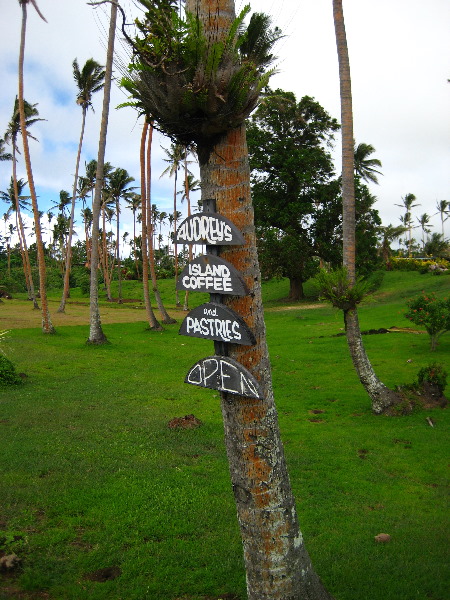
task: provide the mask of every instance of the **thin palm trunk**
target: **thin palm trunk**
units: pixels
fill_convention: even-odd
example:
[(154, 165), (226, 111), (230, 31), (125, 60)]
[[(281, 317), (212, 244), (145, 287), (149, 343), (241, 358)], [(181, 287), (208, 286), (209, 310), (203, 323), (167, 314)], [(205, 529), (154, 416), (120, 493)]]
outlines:
[[(186, 146), (185, 150), (184, 169), (184, 181), (185, 195), (187, 203), (187, 211), (188, 217), (191, 216), (190, 195), (188, 173), (187, 162), (188, 150)], [(186, 289), (185, 293), (183, 310), (188, 312), (189, 308), (189, 291)], [(192, 245), (189, 245), (188, 250), (189, 262), (193, 261), (193, 254)]]
[(154, 127), (151, 121), (149, 125), (146, 159), (146, 186), (147, 208), (147, 227), (148, 233), (147, 237), (148, 249), (148, 259), (152, 284), (152, 288), (161, 318), (163, 324), (172, 324), (177, 321), (169, 316), (162, 301), (157, 282), (154, 252), (154, 238), (153, 234), (154, 226), (151, 211), (151, 153)]
[(148, 262), (147, 202), (146, 175), (146, 156), (145, 147), (149, 126), (147, 120), (145, 120), (141, 137), (140, 152), (141, 188), (141, 209), (142, 217), (141, 224), (142, 228), (141, 241), (142, 265), (142, 274), (144, 301), (150, 330), (163, 330), (156, 318), (152, 308), (149, 291)]
[[(347, 270), (350, 285), (354, 286), (356, 279), (355, 259), (356, 255), (355, 218), (354, 161), (353, 117), (350, 68), (343, 11), (342, 6), (342, 0), (333, 0), (333, 11), (339, 67), (341, 106), (342, 165), (343, 233), (343, 263)], [(384, 412), (391, 406), (399, 400), (397, 394), (388, 388), (378, 379), (368, 358), (363, 346), (356, 307), (344, 312), (344, 319), (347, 341), (354, 366), (361, 382), (371, 399), (373, 412), (377, 414)]]
[(121, 304), (122, 302), (122, 278), (121, 267), (120, 244), (120, 204), (118, 199), (116, 202), (116, 256), (118, 275), (118, 303)]
[[(174, 202), (173, 200), (174, 206), (173, 216), (174, 222), (173, 221), (174, 228), (173, 232), (174, 234), (174, 257), (175, 279), (175, 283), (178, 278), (178, 250), (176, 241), (177, 221), (177, 201), (176, 199), (177, 193), (176, 189), (177, 185), (177, 168), (175, 168), (174, 175)], [(176, 303), (177, 307), (181, 306), (178, 289), (175, 289)]]
[(103, 104), (96, 175), (96, 179), (93, 206), (92, 240), (91, 259), (90, 311), (90, 330), (88, 343), (95, 344), (102, 344), (108, 341), (102, 329), (98, 301), (98, 279), (97, 275), (99, 259), (98, 245), (99, 231), (99, 222), (102, 190), (104, 181), (104, 161), (106, 145), (112, 76), (112, 72), (114, 49), (115, 33), (117, 14), (117, 0), (111, 0), (111, 9), (106, 66)]
[(54, 328), (52, 324), (48, 308), (48, 304), (46, 290), (46, 270), (44, 248), (42, 238), (38, 205), (32, 170), (26, 125), (24, 105), (24, 79), (23, 72), (26, 32), (27, 10), (26, 2), (22, 2), (22, 20), (20, 50), (19, 61), (19, 84), (18, 99), (21, 131), (23, 144), (24, 158), (32, 203), (34, 219), (39, 273), (39, 286), (41, 303), (42, 319), (42, 329), (44, 333), (54, 333)]
[(77, 191), (79, 168), (84, 135), (86, 116), (87, 108), (83, 108), (82, 115), (82, 125), (78, 148), (72, 195), (68, 238), (66, 248), (66, 255), (63, 291), (61, 301), (59, 306), (57, 312), (64, 312), (66, 301), (69, 296), (70, 284), (70, 278), (72, 254), (72, 241)]

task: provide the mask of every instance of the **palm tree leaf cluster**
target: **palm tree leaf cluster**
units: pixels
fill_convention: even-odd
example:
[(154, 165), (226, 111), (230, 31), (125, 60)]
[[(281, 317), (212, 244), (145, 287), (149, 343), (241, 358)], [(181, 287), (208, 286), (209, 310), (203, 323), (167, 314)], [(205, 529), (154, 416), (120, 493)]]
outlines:
[(270, 29), (270, 17), (259, 13), (253, 14), (247, 26), (243, 23), (251, 8), (247, 5), (232, 23), (225, 37), (206, 35), (199, 17), (187, 12), (184, 18), (178, 14), (178, 3), (173, 0), (139, 0), (146, 10), (143, 19), (135, 22), (139, 32), (134, 40), (124, 32), (133, 52), (133, 57), (126, 76), (122, 80), (122, 85), (130, 94), (139, 108), (147, 115), (156, 120), (160, 129), (169, 136), (184, 144), (195, 143), (207, 143), (227, 131), (241, 125), (255, 107), (261, 90), (267, 83), (273, 71), (263, 72), (275, 58), (270, 52), (273, 45), (282, 35), (278, 28)]

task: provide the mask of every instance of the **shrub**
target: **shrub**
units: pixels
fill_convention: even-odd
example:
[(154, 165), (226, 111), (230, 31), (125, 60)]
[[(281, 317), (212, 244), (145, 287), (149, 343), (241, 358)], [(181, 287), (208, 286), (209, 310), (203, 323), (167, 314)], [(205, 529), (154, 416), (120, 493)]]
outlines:
[(440, 272), (447, 271), (450, 267), (450, 262), (444, 259), (436, 260), (431, 259), (427, 260), (420, 260), (412, 258), (390, 258), (390, 266), (392, 270), (413, 271), (418, 271), (422, 273), (426, 273), (430, 271), (442, 273)]
[(23, 383), (22, 379), (17, 373), (15, 368), (12, 362), (8, 358), (1, 354), (0, 355), (0, 386), (5, 385), (15, 385)]
[(423, 291), (421, 295), (407, 302), (408, 309), (403, 316), (415, 324), (423, 326), (430, 336), (431, 352), (436, 349), (438, 340), (443, 333), (450, 330), (450, 299), (438, 300), (434, 294), (427, 294)]
[(371, 283), (362, 279), (358, 278), (355, 285), (351, 286), (348, 279), (347, 269), (343, 267), (332, 271), (328, 271), (321, 269), (314, 279), (314, 282), (317, 286), (321, 297), (331, 302), (334, 307), (344, 310), (354, 309), (362, 300), (367, 293), (372, 289)]
[(441, 364), (434, 362), (423, 368), (418, 372), (418, 382), (420, 386), (427, 382), (438, 387), (442, 394), (444, 392), (447, 382), (447, 373)]

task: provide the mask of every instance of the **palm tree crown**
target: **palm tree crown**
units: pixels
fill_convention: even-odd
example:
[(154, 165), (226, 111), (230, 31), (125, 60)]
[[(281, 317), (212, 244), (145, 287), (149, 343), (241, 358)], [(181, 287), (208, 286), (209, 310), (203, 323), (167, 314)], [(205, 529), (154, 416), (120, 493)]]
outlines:
[(104, 86), (105, 70), (99, 63), (92, 58), (89, 58), (86, 62), (82, 69), (80, 70), (77, 59), (74, 60), (72, 64), (73, 68), (73, 77), (78, 88), (77, 103), (82, 107), (83, 111), (87, 111), (88, 107), (92, 107), (91, 99), (93, 94), (101, 90)]
[(382, 167), (382, 164), (380, 160), (375, 158), (368, 158), (375, 152), (375, 148), (371, 144), (360, 143), (354, 150), (354, 166), (355, 174), (359, 176), (367, 182), (371, 181), (372, 182), (378, 184), (378, 180), (377, 175), (381, 175), (383, 174), (374, 167)]

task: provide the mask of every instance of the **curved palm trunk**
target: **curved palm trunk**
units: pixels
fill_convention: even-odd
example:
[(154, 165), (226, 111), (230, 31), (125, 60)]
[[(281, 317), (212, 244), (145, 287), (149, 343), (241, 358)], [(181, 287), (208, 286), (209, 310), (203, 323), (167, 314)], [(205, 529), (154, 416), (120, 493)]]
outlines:
[(66, 255), (63, 291), (61, 301), (59, 306), (57, 312), (64, 312), (66, 301), (69, 296), (69, 289), (72, 254), (72, 240), (74, 221), (77, 191), (79, 168), (84, 135), (87, 108), (83, 107), (82, 116), (82, 123), (77, 155), (71, 206), (71, 211), (69, 223), (69, 231), (66, 249)]
[(44, 333), (55, 333), (50, 317), (46, 292), (46, 270), (44, 248), (42, 238), (39, 213), (30, 157), (24, 107), (23, 76), (24, 57), (26, 33), (27, 9), (26, 3), (22, 2), (22, 23), (19, 62), (19, 88), (18, 95), (19, 111), (25, 163), (33, 210), (38, 260), (39, 278), (39, 287), (41, 303), (42, 319), (42, 329)]
[(147, 120), (145, 120), (141, 137), (140, 154), (141, 184), (141, 205), (142, 219), (141, 223), (142, 227), (141, 242), (142, 264), (142, 274), (144, 301), (150, 330), (160, 331), (162, 328), (155, 316), (151, 304), (149, 289), (148, 264), (148, 232), (147, 221), (148, 217), (147, 212), (147, 200), (145, 158), (145, 145), (149, 127)]
[(90, 300), (90, 332), (87, 342), (91, 344), (100, 344), (107, 343), (107, 339), (102, 329), (98, 301), (98, 279), (97, 275), (99, 260), (98, 240), (99, 234), (99, 222), (101, 202), (101, 196), (104, 180), (104, 162), (109, 112), (115, 33), (117, 14), (117, 4), (116, 0), (111, 0), (111, 9), (106, 66), (103, 104), (96, 175), (96, 179), (93, 206), (92, 241), (91, 257)]
[[(271, 370), (266, 339), (261, 292), (261, 279), (257, 255), (252, 203), (250, 193), (250, 175), (244, 125), (228, 132), (213, 148), (198, 147), (203, 200), (215, 198), (217, 212), (231, 220), (245, 236), (245, 246), (222, 247), (221, 256), (234, 265), (241, 273), (249, 289), (249, 295), (242, 297), (228, 297), (224, 303), (242, 316), (256, 337), (256, 344), (252, 347), (229, 344), (229, 355), (247, 368), (258, 379), (264, 399), (253, 399), (221, 393), (221, 402), (225, 434), (225, 440), (243, 545), (249, 600), (322, 600), (331, 598), (313, 568), (299, 529), (294, 499), (289, 481), (272, 390)], [(188, 0), (186, 9), (197, 15), (204, 26), (207, 39), (213, 41), (223, 39), (234, 17), (234, 2), (230, 0)]]
[[(333, 0), (333, 12), (339, 67), (341, 107), (342, 161), (343, 234), (343, 263), (347, 270), (350, 284), (354, 286), (356, 278), (355, 258), (356, 254), (355, 223), (354, 159), (353, 117), (350, 68), (342, 4), (342, 0)], [(379, 414), (384, 412), (395, 403), (399, 401), (398, 395), (383, 384), (377, 377), (367, 356), (363, 345), (356, 308), (344, 312), (345, 331), (353, 363), (360, 380), (371, 399), (373, 412)]]
[(154, 253), (154, 238), (153, 233), (154, 227), (151, 214), (151, 154), (153, 135), (153, 123), (149, 122), (149, 132), (147, 145), (146, 162), (146, 184), (147, 212), (147, 233), (148, 255), (148, 262), (150, 270), (150, 275), (152, 283), (152, 288), (161, 318), (163, 324), (172, 324), (177, 322), (167, 312), (161, 298), (157, 282)]

